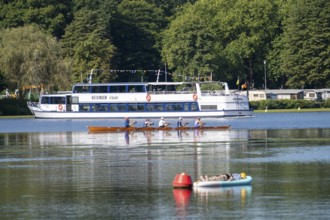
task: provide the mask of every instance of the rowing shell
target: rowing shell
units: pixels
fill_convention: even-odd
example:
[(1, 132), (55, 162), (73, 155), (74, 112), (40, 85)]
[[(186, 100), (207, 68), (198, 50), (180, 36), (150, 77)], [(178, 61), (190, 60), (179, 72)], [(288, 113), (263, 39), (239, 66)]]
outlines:
[(130, 128), (122, 127), (115, 127), (95, 126), (89, 126), (87, 127), (89, 132), (114, 132), (133, 131), (161, 131), (180, 130), (226, 130), (230, 128), (229, 124), (225, 126), (215, 126), (205, 127), (207, 126), (195, 128), (196, 127), (175, 127), (177, 128), (169, 127), (128, 127)]

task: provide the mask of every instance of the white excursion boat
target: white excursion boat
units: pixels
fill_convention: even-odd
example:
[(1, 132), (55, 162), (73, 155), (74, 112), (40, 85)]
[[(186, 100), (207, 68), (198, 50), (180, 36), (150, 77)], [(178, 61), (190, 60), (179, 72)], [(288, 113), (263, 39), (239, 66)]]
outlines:
[(227, 83), (214, 81), (207, 82), (160, 82), (138, 83), (85, 83), (73, 85), (72, 91), (61, 94), (45, 94), (40, 96), (38, 103), (28, 102), (29, 108), (36, 118), (121, 118), (125, 117), (136, 118), (152, 118), (165, 117), (169, 118), (186, 117), (228, 117), (251, 116), (254, 111), (250, 109), (247, 96), (233, 93), (230, 93)]

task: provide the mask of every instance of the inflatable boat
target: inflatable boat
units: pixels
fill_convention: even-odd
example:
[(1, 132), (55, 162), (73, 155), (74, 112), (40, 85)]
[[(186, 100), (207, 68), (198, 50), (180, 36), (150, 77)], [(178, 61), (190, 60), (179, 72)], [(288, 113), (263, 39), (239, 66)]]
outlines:
[(219, 187), (234, 186), (238, 186), (247, 185), (251, 184), (252, 180), (252, 177), (250, 176), (246, 176), (246, 178), (237, 180), (227, 181), (198, 181), (193, 183), (193, 187)]

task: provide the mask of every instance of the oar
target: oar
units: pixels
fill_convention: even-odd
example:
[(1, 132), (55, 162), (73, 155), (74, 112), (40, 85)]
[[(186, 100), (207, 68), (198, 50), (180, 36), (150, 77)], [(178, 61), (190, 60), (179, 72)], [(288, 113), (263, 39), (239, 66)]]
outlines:
[(135, 121), (131, 123), (130, 126), (130, 127), (134, 127), (132, 126), (134, 125), (138, 122)]

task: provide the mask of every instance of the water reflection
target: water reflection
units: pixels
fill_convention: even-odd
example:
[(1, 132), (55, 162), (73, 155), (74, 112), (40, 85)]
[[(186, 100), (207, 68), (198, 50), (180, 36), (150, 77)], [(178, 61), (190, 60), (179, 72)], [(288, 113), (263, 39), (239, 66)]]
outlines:
[(199, 201), (203, 203), (207, 203), (208, 202), (210, 197), (217, 197), (222, 199), (226, 199), (231, 198), (231, 199), (235, 198), (239, 198), (243, 206), (246, 201), (248, 197), (251, 197), (252, 191), (252, 186), (250, 185), (248, 186), (243, 186), (223, 187), (204, 187), (194, 188), (194, 194), (197, 195)]
[(238, 197), (242, 199), (240, 200), (244, 200), (247, 198), (245, 197), (251, 196), (252, 190), (252, 186), (233, 186), (231, 187), (202, 187), (194, 188), (194, 193), (204, 200), (208, 200), (206, 199), (210, 196), (214, 196), (233, 197)]
[(176, 216), (181, 218), (183, 217), (187, 217), (189, 214), (188, 209), (190, 201), (191, 193), (192, 195), (192, 190), (190, 189), (173, 189), (173, 196), (175, 201), (176, 207)]
[[(175, 131), (165, 132), (142, 132), (89, 134), (85, 132), (23, 133), (0, 133), (0, 215), (12, 219), (51, 218), (55, 214), (60, 219), (71, 217), (88, 219), (97, 216), (101, 218), (123, 218), (166, 219), (180, 218), (215, 219), (219, 217), (240, 219), (243, 212), (246, 219), (255, 219), (296, 217), (296, 210), (301, 210), (301, 217), (325, 218), (329, 216), (330, 193), (328, 185), (330, 173), (330, 129), (295, 129), (291, 130), (239, 130), (195, 132), (187, 131), (179, 133)], [(252, 186), (204, 189), (185, 191), (172, 190), (171, 183), (176, 173), (184, 171), (189, 173), (194, 181), (201, 175), (210, 175), (228, 172), (245, 172), (254, 177)]]

